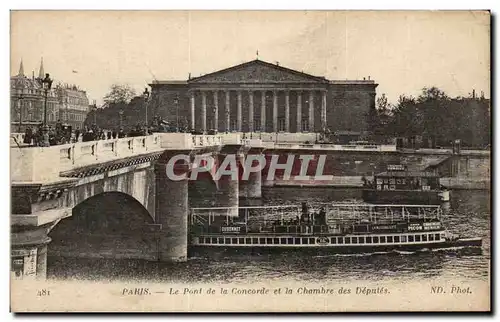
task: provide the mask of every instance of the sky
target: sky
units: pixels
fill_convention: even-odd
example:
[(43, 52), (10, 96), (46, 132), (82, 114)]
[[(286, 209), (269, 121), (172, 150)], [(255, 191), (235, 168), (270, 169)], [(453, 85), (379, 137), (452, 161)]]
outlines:
[(25, 75), (37, 74), (42, 56), (45, 70), (57, 82), (76, 84), (87, 91), (90, 101), (96, 99), (99, 105), (112, 84), (130, 84), (139, 94), (151, 80), (187, 80), (189, 73), (195, 77), (255, 59), (258, 50), (259, 59), (304, 72), (334, 80), (371, 78), (378, 83), (377, 95), (385, 93), (392, 103), (402, 94), (418, 95), (423, 87), (437, 86), (451, 96), (467, 96), (474, 90), (490, 98), (490, 13), (474, 11), (200, 11), (11, 11), (11, 76), (18, 73), (20, 61), (23, 60)]

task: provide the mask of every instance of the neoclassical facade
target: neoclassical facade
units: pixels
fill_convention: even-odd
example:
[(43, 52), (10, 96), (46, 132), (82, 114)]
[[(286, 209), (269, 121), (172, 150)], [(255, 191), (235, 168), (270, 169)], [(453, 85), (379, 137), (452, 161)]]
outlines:
[(368, 130), (368, 119), (371, 110), (375, 110), (375, 97), (377, 84), (372, 80), (339, 81), (311, 75), (259, 60), (254, 60), (242, 64), (184, 81), (155, 81), (150, 84), (152, 91), (152, 112), (160, 115), (172, 124), (201, 131), (274, 132), (292, 132), (353, 131), (364, 132)]

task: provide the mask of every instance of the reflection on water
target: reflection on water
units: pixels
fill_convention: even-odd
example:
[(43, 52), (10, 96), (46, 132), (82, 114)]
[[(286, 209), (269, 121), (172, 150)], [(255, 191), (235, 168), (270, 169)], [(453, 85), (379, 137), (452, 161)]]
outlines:
[[(490, 252), (490, 208), (489, 191), (452, 191), (452, 201), (444, 207), (443, 221), (452, 232), (469, 237), (483, 237), (483, 251), (464, 248), (414, 252), (397, 252), (366, 254), (320, 256), (301, 253), (283, 253), (260, 255), (227, 255), (219, 254), (192, 258), (186, 263), (171, 264), (133, 260), (95, 260), (59, 258), (49, 258), (48, 267), (49, 278), (115, 279), (126, 280), (186, 282), (216, 282), (220, 283), (241, 282), (249, 283), (280, 279), (303, 281), (398, 280), (411, 280), (417, 278), (451, 278), (455, 281), (463, 279), (488, 279)], [(356, 198), (357, 191), (353, 190), (309, 189), (303, 189), (281, 188), (273, 191), (262, 202), (269, 205), (297, 204), (303, 201), (322, 203)]]

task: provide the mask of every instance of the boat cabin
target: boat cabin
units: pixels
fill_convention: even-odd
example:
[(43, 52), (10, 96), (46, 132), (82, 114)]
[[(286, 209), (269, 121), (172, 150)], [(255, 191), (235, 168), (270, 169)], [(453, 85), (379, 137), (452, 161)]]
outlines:
[(424, 191), (439, 190), (440, 188), (439, 176), (436, 172), (426, 171), (408, 171), (405, 166), (398, 167), (394, 166), (390, 166), (387, 171), (374, 175), (373, 189), (378, 190), (419, 190)]

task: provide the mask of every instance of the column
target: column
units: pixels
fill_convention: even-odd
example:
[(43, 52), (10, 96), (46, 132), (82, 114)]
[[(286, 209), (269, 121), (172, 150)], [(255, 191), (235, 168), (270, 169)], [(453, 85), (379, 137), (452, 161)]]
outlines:
[(191, 91), (190, 94), (191, 112), (191, 130), (194, 130), (195, 128), (195, 100), (194, 91)]
[(325, 131), (327, 127), (326, 104), (326, 91), (323, 91), (322, 94), (322, 121), (321, 123), (322, 129), (320, 130)]
[(278, 114), (277, 97), (277, 93), (275, 89), (273, 92), (273, 132), (278, 132)]
[(314, 101), (313, 90), (309, 91), (309, 128), (309, 132), (314, 132), (315, 128), (314, 127)]
[(289, 95), (289, 91), (285, 91), (285, 132), (290, 132), (290, 114)]
[(242, 95), (241, 91), (237, 91), (237, 131), (240, 132), (242, 131)]
[(299, 91), (297, 93), (297, 128), (296, 132), (302, 132), (302, 93), (303, 92)]
[(231, 91), (227, 90), (225, 92), (225, 99), (226, 103), (225, 106), (226, 126), (226, 130), (228, 133), (231, 129), (230, 126), (230, 92)]
[(167, 173), (167, 168), (172, 166), (168, 163), (171, 158), (178, 154), (189, 155), (190, 150), (177, 150), (166, 152), (155, 164), (156, 189), (155, 200), (155, 223), (161, 225), (161, 231), (159, 235), (158, 248), (159, 260), (166, 262), (182, 262), (187, 260), (188, 238), (188, 218), (189, 214), (188, 199), (188, 181), (189, 161), (185, 160), (179, 160), (173, 164), (173, 168), (173, 173), (178, 176), (184, 175), (185, 179), (174, 181)]
[(264, 89), (261, 93), (261, 132), (266, 132), (266, 97), (265, 99), (266, 92)]
[(214, 106), (214, 130), (218, 131), (219, 129), (218, 116), (219, 112), (218, 111), (218, 90), (216, 90), (213, 92)]
[(254, 132), (254, 102), (253, 91), (249, 91), (248, 93), (249, 97), (249, 132)]
[(207, 109), (206, 102), (206, 92), (204, 91), (202, 91), (202, 130), (204, 133), (207, 129), (206, 124), (206, 118), (207, 114), (206, 107)]
[[(241, 162), (240, 151), (241, 145), (224, 145), (217, 157), (217, 169), (221, 166), (227, 158), (235, 158), (238, 174), (235, 179), (230, 175), (222, 175), (218, 180), (218, 185), (217, 202), (217, 207), (231, 208), (226, 213), (230, 216), (238, 217), (239, 197), (239, 174), (241, 166)], [(233, 165), (230, 161), (228, 166)]]

